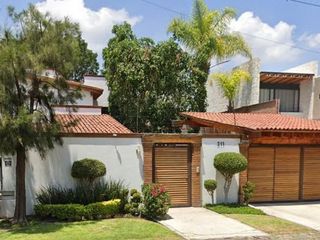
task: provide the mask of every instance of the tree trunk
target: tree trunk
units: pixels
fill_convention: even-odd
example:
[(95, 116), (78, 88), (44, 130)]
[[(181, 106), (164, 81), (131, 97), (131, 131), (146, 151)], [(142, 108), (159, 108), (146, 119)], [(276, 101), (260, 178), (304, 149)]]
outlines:
[(229, 113), (233, 113), (234, 111), (234, 104), (232, 100), (229, 100), (228, 106), (227, 109), (228, 109), (227, 112)]
[(25, 175), (26, 169), (25, 171), (26, 157), (26, 152), (25, 148), (21, 145), (18, 145), (16, 149), (17, 158), (16, 161), (16, 197), (15, 206), (14, 221), (15, 223), (24, 224), (27, 222), (26, 215), (26, 198), (25, 179)]
[(199, 60), (201, 61), (197, 61), (197, 67), (201, 72), (202, 73), (198, 74), (197, 79), (199, 84), (198, 88), (198, 92), (196, 95), (198, 106), (198, 107), (197, 111), (204, 112), (206, 111), (207, 103), (207, 95), (206, 82), (207, 82), (210, 70), (210, 62)]
[(212, 191), (211, 196), (212, 206), (214, 203), (214, 191), (213, 193)]
[(228, 203), (228, 195), (232, 180), (232, 176), (230, 179), (230, 177), (226, 177), (225, 179), (224, 188), (224, 203)]

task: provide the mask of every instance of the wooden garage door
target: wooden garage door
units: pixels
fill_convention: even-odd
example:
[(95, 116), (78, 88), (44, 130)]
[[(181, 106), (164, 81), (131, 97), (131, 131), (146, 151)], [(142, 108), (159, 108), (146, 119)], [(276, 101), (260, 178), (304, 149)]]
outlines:
[(274, 182), (275, 180), (274, 187), (274, 201), (286, 201), (299, 200), (299, 192), (300, 186), (299, 182), (300, 176), (300, 147), (275, 147), (275, 171)]
[(306, 200), (319, 200), (320, 198), (320, 186), (319, 188), (320, 180), (320, 148), (318, 147), (305, 147), (304, 150), (303, 166), (304, 170), (303, 175), (303, 199)]
[(274, 170), (274, 147), (250, 147), (249, 150), (248, 176), (248, 181), (253, 182), (256, 186), (255, 193), (252, 201), (273, 201), (273, 192)]
[(299, 200), (300, 192), (300, 147), (251, 147), (249, 150), (248, 180), (255, 183), (256, 187), (253, 201), (257, 202), (280, 201), (286, 201)]
[(189, 144), (156, 144), (154, 150), (154, 182), (159, 183), (164, 185), (170, 195), (171, 203), (172, 206), (191, 206), (191, 184), (190, 173), (191, 161), (190, 148)]

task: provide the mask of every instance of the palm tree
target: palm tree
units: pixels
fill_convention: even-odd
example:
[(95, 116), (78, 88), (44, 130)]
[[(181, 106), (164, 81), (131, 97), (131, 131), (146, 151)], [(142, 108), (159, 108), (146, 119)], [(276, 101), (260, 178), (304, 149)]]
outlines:
[(221, 89), (223, 93), (223, 94), (228, 100), (228, 112), (233, 112), (234, 110), (234, 102), (235, 98), (238, 93), (241, 81), (249, 81), (251, 80), (251, 76), (248, 72), (241, 69), (236, 69), (232, 71), (225, 73), (214, 73), (210, 75), (210, 79), (217, 81), (218, 85)]
[(192, 15), (190, 20), (185, 20), (178, 18), (173, 19), (168, 28), (168, 32), (172, 33), (174, 38), (183, 44), (189, 50), (194, 54), (196, 61), (196, 66), (200, 73), (199, 82), (204, 89), (204, 94), (203, 99), (204, 103), (202, 111), (205, 111), (205, 105), (206, 97), (205, 84), (207, 80), (210, 69), (210, 62), (213, 57), (218, 61), (238, 55), (240, 55), (251, 58), (251, 53), (250, 49), (242, 37), (237, 33), (231, 33), (228, 26), (230, 22), (236, 15), (235, 11), (230, 8), (226, 8), (220, 11), (214, 10), (209, 10), (204, 1), (205, 0), (195, 0), (193, 6)]

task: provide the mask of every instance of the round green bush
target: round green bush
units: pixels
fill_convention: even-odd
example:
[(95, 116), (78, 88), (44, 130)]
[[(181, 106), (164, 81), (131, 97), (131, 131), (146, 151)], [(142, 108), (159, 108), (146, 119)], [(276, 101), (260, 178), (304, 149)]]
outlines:
[(217, 182), (213, 179), (208, 179), (204, 181), (204, 185), (205, 189), (209, 192), (213, 192), (217, 187)]
[(224, 175), (232, 175), (240, 172), (245, 170), (247, 167), (247, 160), (242, 154), (233, 152), (223, 152), (225, 153), (220, 153), (215, 156), (214, 161), (214, 167), (220, 172)]
[(96, 178), (104, 176), (106, 173), (106, 169), (105, 164), (98, 160), (85, 158), (85, 159), (80, 160), (73, 163), (71, 173), (72, 177), (80, 179), (85, 179), (91, 181), (92, 181)]

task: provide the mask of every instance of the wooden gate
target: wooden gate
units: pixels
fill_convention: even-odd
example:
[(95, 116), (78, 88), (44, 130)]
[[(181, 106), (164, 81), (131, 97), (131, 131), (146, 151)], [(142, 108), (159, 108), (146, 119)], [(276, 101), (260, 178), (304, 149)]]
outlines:
[(154, 144), (153, 157), (153, 182), (163, 184), (167, 190), (170, 195), (171, 203), (172, 206), (191, 206), (191, 149), (190, 144), (176, 143), (178, 144), (168, 143), (160, 143), (158, 144)]

